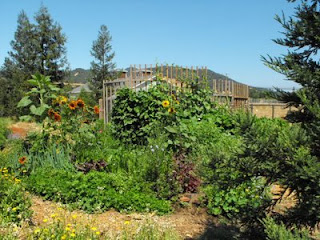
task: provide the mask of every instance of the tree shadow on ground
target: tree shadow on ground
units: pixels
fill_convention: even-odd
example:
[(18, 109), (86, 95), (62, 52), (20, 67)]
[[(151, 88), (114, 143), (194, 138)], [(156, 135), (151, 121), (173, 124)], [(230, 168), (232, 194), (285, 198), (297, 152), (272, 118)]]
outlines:
[(239, 229), (233, 226), (221, 225), (213, 225), (213, 223), (210, 227), (209, 225), (206, 230), (200, 236), (195, 239), (200, 240), (241, 240), (247, 239), (242, 237), (240, 232)]
[[(251, 239), (241, 232), (239, 227), (234, 225), (221, 223), (215, 223), (211, 221), (209, 221), (205, 230), (205, 231), (196, 237), (191, 239), (194, 240), (247, 240)], [(190, 239), (185, 239), (188, 240), (192, 240)]]

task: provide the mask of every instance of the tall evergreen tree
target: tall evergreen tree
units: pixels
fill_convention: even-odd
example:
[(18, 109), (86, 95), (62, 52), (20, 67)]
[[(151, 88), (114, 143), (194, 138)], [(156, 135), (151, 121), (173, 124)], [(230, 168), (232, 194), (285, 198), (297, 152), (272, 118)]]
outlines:
[(45, 75), (50, 75), (52, 80), (60, 83), (67, 73), (68, 66), (66, 58), (66, 46), (65, 48), (66, 39), (65, 35), (61, 32), (61, 26), (53, 21), (46, 7), (41, 6), (35, 17), (35, 24), (30, 22), (25, 12), (23, 11), (18, 15), (17, 28), (14, 36), (14, 40), (11, 43), (12, 50), (8, 52), (8, 57), (6, 58), (1, 70), (1, 82), (6, 84), (0, 84), (0, 92), (3, 94), (7, 94), (0, 97), (0, 105), (4, 106), (1, 111), (0, 115), (15, 115), (19, 112), (15, 106), (22, 96), (26, 88), (25, 80), (30, 79), (32, 74), (39, 72)]
[[(273, 57), (263, 58), (265, 64), (280, 73), (285, 75), (287, 79), (300, 84), (302, 88), (296, 91), (292, 92), (277, 91), (277, 98), (281, 101), (285, 102), (289, 106), (294, 106), (300, 109), (288, 115), (287, 119), (293, 122), (302, 122), (303, 126), (309, 131), (310, 136), (313, 136), (313, 149), (315, 154), (320, 156), (320, 121), (314, 111), (309, 107), (320, 102), (320, 65), (318, 52), (320, 49), (320, 0), (299, 0), (301, 1), (296, 8), (295, 15), (287, 18), (283, 14), (280, 18), (277, 14), (276, 19), (284, 29), (284, 38), (275, 39), (274, 42), (289, 49), (287, 54), (281, 57), (271, 58)], [(289, 2), (296, 2), (296, 0), (286, 0)]]
[(23, 10), (18, 16), (17, 27), (14, 37), (14, 39), (11, 43), (12, 50), (8, 52), (9, 56), (5, 60), (4, 64), (1, 69), (0, 91), (1, 95), (0, 100), (0, 105), (2, 105), (0, 112), (0, 116), (11, 116), (16, 115), (20, 112), (16, 107), (17, 102), (22, 98), (25, 87), (24, 81), (31, 77), (31, 75), (37, 70), (35, 62), (36, 57), (34, 33), (35, 33), (34, 25), (30, 23), (29, 19)]
[[(301, 99), (299, 92), (302, 90), (307, 91), (309, 98), (320, 99), (320, 68), (319, 57), (317, 54), (320, 47), (320, 14), (319, 10), (320, 0), (301, 0), (301, 3), (296, 7), (296, 11), (294, 15), (286, 18), (283, 13), (283, 16), (276, 15), (276, 19), (282, 26), (284, 30), (284, 38), (275, 39), (274, 42), (289, 49), (287, 54), (281, 57), (274, 57), (263, 58), (263, 60), (267, 66), (280, 73), (285, 75), (287, 79), (299, 83), (302, 87), (302, 89), (294, 92), (286, 92), (278, 90), (277, 95), (278, 99), (288, 104), (288, 106), (294, 106), (299, 108), (299, 112), (295, 112), (288, 116), (288, 119), (292, 121), (312, 121), (313, 115), (305, 105)], [(296, 0), (286, 0), (289, 2), (296, 2)]]
[(3, 67), (1, 68), (0, 75), (0, 116), (17, 116), (21, 111), (16, 107), (18, 103), (23, 96), (23, 93), (26, 88), (24, 81), (26, 79), (26, 75), (21, 69), (17, 67), (17, 65), (8, 58), (6, 58)]
[(115, 55), (115, 54), (112, 50), (111, 42), (112, 38), (108, 30), (107, 26), (102, 25), (98, 34), (98, 38), (93, 43), (92, 47), (91, 54), (96, 60), (91, 62), (91, 71), (93, 76), (90, 80), (90, 87), (93, 91), (97, 101), (97, 99), (101, 98), (102, 94), (103, 82), (105, 80), (111, 80), (114, 76), (114, 71), (115, 65), (112, 61)]
[(54, 22), (49, 13), (47, 7), (41, 6), (39, 10), (35, 16), (36, 23), (35, 34), (34, 38), (36, 42), (36, 47), (37, 57), (36, 61), (37, 67), (40, 73), (44, 75), (51, 76), (51, 80), (57, 82), (62, 81), (67, 71), (66, 67), (67, 67), (66, 49), (65, 45), (66, 41), (66, 36), (62, 32), (62, 28), (58, 23)]
[(35, 25), (30, 23), (29, 19), (23, 10), (18, 16), (18, 24), (17, 29), (14, 36), (14, 40), (11, 43), (12, 50), (8, 53), (13, 64), (15, 64), (17, 68), (21, 70), (26, 76), (28, 78), (37, 71), (37, 67), (35, 63), (37, 57), (36, 48), (35, 29)]
[[(281, 16), (276, 16), (276, 20), (281, 24), (284, 29), (284, 38), (275, 39), (274, 42), (289, 49), (287, 54), (276, 58), (269, 57), (263, 59), (266, 65), (278, 72), (285, 75), (287, 79), (295, 82), (301, 84), (301, 89), (294, 92), (286, 92), (278, 90), (277, 95), (278, 99), (287, 103), (288, 106), (295, 106), (300, 110), (288, 115), (287, 118), (293, 122), (301, 122), (309, 137), (310, 141), (311, 154), (307, 156), (298, 155), (293, 159), (289, 159), (286, 163), (288, 167), (286, 170), (288, 176), (280, 183), (295, 191), (298, 200), (296, 206), (288, 211), (289, 215), (294, 222), (300, 224), (306, 224), (310, 226), (314, 226), (320, 222), (320, 215), (319, 211), (320, 207), (320, 132), (320, 64), (318, 52), (320, 48), (320, 0), (300, 0), (294, 15), (287, 18), (283, 15)], [(296, 0), (286, 0), (289, 2), (296, 2)]]

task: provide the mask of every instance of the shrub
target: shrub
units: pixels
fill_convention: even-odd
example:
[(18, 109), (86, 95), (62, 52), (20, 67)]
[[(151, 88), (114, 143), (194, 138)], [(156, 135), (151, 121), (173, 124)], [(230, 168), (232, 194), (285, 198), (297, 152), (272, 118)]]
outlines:
[(74, 173), (62, 170), (46, 169), (39, 169), (27, 179), (28, 189), (33, 192), (40, 195), (49, 200), (60, 201), (63, 203), (68, 204), (72, 207), (82, 209), (89, 212), (102, 211), (112, 208), (121, 211), (156, 211), (161, 214), (171, 211), (170, 202), (157, 199), (154, 194), (146, 184), (139, 184), (126, 175), (118, 173), (116, 174), (108, 174), (101, 172), (92, 171), (87, 174), (79, 173)]
[(240, 219), (244, 217), (248, 218), (249, 216), (252, 218), (256, 216), (250, 216), (250, 214), (254, 215), (259, 210), (266, 204), (270, 198), (267, 191), (265, 189), (263, 179), (253, 179), (252, 180), (243, 182), (236, 186), (230, 185), (227, 189), (219, 188), (219, 184), (213, 184), (204, 188), (205, 195), (206, 193), (208, 212), (211, 214), (228, 216), (226, 217)]
[(162, 128), (168, 131), (171, 149), (177, 149), (181, 142), (175, 139), (177, 131), (175, 128), (179, 127), (182, 120), (194, 118), (201, 121), (204, 115), (212, 111), (215, 105), (212, 102), (210, 92), (206, 90), (194, 89), (185, 90), (183, 89), (178, 89), (171, 94), (167, 85), (162, 84), (154, 87), (146, 91), (142, 91), (134, 92), (129, 89), (122, 89), (117, 92), (117, 97), (114, 103), (114, 107), (112, 112), (113, 130), (114, 135), (126, 143), (145, 144), (148, 137), (150, 137), (157, 128)]
[(158, 121), (162, 122), (164, 119), (164, 113), (162, 104), (164, 100), (168, 100), (167, 88), (162, 86), (157, 86), (145, 91), (141, 91), (135, 92), (127, 88), (122, 89), (117, 92), (117, 97), (114, 102), (114, 107), (112, 113), (113, 131), (114, 135), (125, 143), (144, 144), (146, 143), (147, 138), (153, 129), (153, 123)]
[(284, 224), (283, 223), (277, 224), (271, 217), (267, 217), (262, 221), (265, 228), (265, 233), (267, 236), (265, 237), (269, 240), (310, 240), (312, 239), (309, 235), (307, 231), (303, 231), (299, 230), (295, 227), (292, 228), (295, 230), (288, 230)]
[(9, 123), (9, 119), (4, 118), (0, 118), (0, 151), (3, 148), (7, 140), (7, 137), (9, 133), (8, 125)]

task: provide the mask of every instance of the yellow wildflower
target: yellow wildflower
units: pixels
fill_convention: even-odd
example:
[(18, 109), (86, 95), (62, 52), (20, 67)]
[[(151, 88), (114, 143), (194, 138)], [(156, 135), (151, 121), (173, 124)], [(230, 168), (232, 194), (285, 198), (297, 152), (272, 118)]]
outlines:
[(98, 229), (96, 227), (92, 227), (91, 229), (92, 231), (96, 231)]
[(77, 215), (72, 215), (72, 218), (75, 219), (77, 218)]
[(11, 209), (13, 210), (11, 211), (16, 212), (17, 208), (16, 209), (15, 207)]
[(66, 227), (65, 229), (66, 231), (70, 231), (72, 229), (70, 227)]
[(71, 237), (75, 237), (77, 235), (75, 233), (71, 233), (70, 235)]
[(43, 221), (44, 223), (48, 222), (48, 219), (44, 219)]
[(130, 221), (125, 221), (124, 224), (129, 225), (130, 223)]
[(98, 231), (97, 230), (96, 235), (100, 235), (100, 232)]
[(61, 237), (61, 240), (65, 240), (67, 237), (68, 236), (64, 235)]
[(35, 234), (40, 233), (41, 229), (39, 228), (38, 228), (35, 230), (34, 231)]
[(162, 106), (166, 108), (169, 107), (170, 103), (168, 100), (166, 100), (162, 102)]

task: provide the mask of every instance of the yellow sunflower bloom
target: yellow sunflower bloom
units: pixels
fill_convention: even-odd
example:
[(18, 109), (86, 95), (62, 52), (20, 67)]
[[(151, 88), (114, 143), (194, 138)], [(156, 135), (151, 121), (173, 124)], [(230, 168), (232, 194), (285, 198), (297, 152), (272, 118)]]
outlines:
[(170, 103), (168, 100), (166, 100), (162, 102), (162, 106), (165, 108), (169, 107)]

